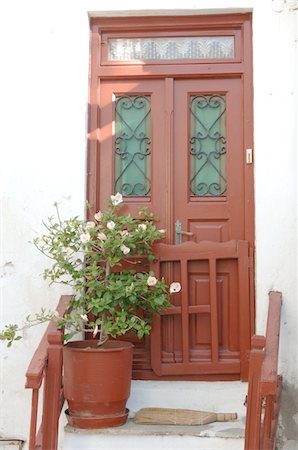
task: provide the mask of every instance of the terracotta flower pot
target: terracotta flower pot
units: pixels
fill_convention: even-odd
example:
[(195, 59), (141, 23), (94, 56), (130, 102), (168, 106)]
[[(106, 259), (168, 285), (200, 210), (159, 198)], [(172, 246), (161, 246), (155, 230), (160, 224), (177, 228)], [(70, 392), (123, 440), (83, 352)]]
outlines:
[(126, 405), (130, 392), (132, 369), (132, 352), (133, 346), (130, 342), (118, 341), (108, 341), (101, 347), (97, 347), (97, 341), (92, 340), (68, 342), (63, 350), (64, 374), (64, 396), (68, 403), (67, 418), (70, 425), (79, 428), (89, 429), (118, 426), (123, 424), (127, 421), (128, 412)]

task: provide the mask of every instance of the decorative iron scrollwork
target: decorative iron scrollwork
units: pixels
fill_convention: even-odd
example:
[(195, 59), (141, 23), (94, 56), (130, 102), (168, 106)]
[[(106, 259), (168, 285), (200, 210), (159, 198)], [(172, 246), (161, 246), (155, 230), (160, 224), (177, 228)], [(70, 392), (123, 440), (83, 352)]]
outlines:
[(190, 188), (191, 194), (198, 196), (221, 196), (225, 194), (227, 189), (226, 170), (226, 141), (225, 122), (226, 100), (224, 95), (213, 94), (215, 95), (196, 95), (191, 97), (190, 102), (191, 125), (190, 144), (190, 166), (191, 164)]
[(115, 156), (115, 192), (120, 192), (125, 196), (145, 196), (149, 194), (151, 189), (150, 170), (151, 138), (150, 140), (150, 118), (151, 108), (149, 96), (122, 96), (116, 98), (116, 105), (115, 109), (116, 121)]

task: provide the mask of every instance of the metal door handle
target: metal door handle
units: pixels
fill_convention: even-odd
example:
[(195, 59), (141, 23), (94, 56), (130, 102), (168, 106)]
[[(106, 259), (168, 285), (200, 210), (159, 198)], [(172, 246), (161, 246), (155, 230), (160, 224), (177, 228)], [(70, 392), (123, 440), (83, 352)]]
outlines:
[(193, 236), (193, 234), (194, 233), (181, 230), (179, 230), (178, 229), (177, 234), (189, 236)]
[(182, 225), (180, 221), (178, 219), (175, 223), (175, 244), (181, 244), (182, 242), (182, 235), (189, 236), (193, 236), (193, 233), (191, 232), (185, 231), (181, 229), (182, 227)]

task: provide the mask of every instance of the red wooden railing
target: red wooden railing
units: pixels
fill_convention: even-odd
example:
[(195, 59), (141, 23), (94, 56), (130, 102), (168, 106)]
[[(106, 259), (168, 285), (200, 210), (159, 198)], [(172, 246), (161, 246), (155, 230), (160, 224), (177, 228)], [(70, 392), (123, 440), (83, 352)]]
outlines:
[(245, 432), (245, 450), (275, 450), (275, 440), (280, 402), (280, 397), (282, 386), (282, 378), (278, 373), (278, 357), (280, 325), (281, 307), (282, 301), (280, 292), (269, 292), (269, 305), (267, 322), (266, 337), (254, 335), (252, 339), (252, 349), (250, 355), (247, 406), (247, 410)]
[[(269, 306), (266, 336), (252, 336), (252, 349), (250, 354), (247, 411), (245, 431), (245, 450), (274, 450), (282, 382), (282, 378), (277, 374), (281, 304), (281, 294), (277, 292), (269, 292)], [(64, 401), (62, 389), (62, 357), (63, 333), (57, 330), (54, 322), (51, 322), (48, 327), (32, 359), (26, 374), (26, 388), (32, 389), (32, 401), (29, 446), (29, 450), (56, 450), (58, 445), (58, 433), (59, 419)], [(38, 433), (36, 433), (37, 425), (39, 391), (44, 380), (44, 385), (42, 418)], [(63, 315), (68, 307), (70, 296), (62, 296), (57, 307), (58, 315)]]
[[(29, 450), (34, 450), (38, 449), (47, 450), (56, 450), (58, 442), (58, 429), (60, 413), (64, 402), (62, 386), (62, 356), (63, 332), (57, 330), (55, 323), (52, 321), (48, 326), (41, 341), (36, 350), (30, 363), (26, 373), (26, 383), (25, 387), (32, 390), (32, 400), (30, 430), (29, 441)], [(61, 317), (64, 315), (68, 307), (71, 296), (62, 296), (57, 307), (57, 311)], [(37, 433), (39, 392), (43, 383), (43, 404), (41, 424)]]

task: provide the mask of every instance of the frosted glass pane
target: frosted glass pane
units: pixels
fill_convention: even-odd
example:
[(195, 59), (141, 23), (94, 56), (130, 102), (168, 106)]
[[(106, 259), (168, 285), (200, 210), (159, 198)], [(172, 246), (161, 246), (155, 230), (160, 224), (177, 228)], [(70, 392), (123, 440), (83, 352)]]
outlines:
[(119, 192), (126, 196), (145, 196), (149, 194), (151, 188), (150, 171), (151, 137), (151, 113), (150, 96), (125, 96), (116, 97), (115, 106), (115, 192)]
[(192, 37), (154, 38), (150, 38), (108, 39), (109, 46), (108, 59), (112, 61), (151, 60), (164, 60), (187, 59), (226, 59), (234, 57), (234, 36), (218, 36), (216, 37)]
[(213, 94), (215, 95), (194, 95), (190, 97), (190, 189), (191, 195), (202, 196), (224, 196), (227, 188), (226, 171), (226, 100), (224, 95)]

